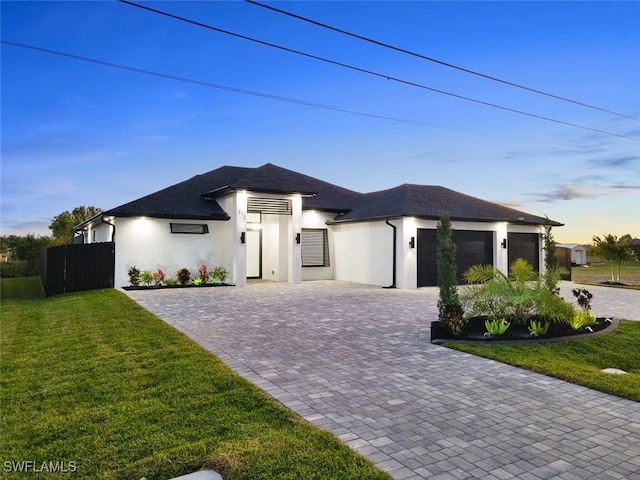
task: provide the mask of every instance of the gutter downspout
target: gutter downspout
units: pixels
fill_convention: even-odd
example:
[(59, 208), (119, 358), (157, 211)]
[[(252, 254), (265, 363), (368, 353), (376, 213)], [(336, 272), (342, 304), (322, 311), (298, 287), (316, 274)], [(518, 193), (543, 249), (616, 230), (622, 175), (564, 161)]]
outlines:
[(396, 277), (397, 255), (397, 227), (390, 223), (388, 218), (384, 221), (388, 225), (393, 229), (393, 244), (392, 267), (392, 284), (389, 286), (383, 288), (393, 289), (396, 288)]
[(115, 238), (116, 228), (115, 224), (109, 222), (105, 220), (105, 216), (101, 216), (101, 222), (108, 225), (112, 227), (111, 241), (112, 243), (115, 242)]

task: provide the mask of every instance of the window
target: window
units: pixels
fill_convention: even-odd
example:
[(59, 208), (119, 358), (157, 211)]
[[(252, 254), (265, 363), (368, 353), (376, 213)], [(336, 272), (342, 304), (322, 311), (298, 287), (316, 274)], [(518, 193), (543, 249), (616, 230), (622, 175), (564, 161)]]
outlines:
[(302, 266), (307, 267), (317, 266), (320, 267), (326, 267), (330, 266), (329, 258), (328, 237), (327, 229), (302, 229), (301, 236)]
[(205, 234), (209, 233), (208, 225), (206, 224), (175, 223), (170, 223), (170, 227), (171, 233), (176, 234)]

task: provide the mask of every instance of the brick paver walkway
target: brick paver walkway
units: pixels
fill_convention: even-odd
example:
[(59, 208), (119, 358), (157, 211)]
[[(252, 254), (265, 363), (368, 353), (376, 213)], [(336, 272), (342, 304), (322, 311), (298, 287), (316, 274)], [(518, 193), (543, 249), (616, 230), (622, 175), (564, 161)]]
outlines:
[[(127, 292), (133, 299), (204, 346), (253, 383), (308, 420), (328, 430), (397, 479), (553, 479), (576, 480), (599, 479), (640, 479), (640, 404), (524, 370), (429, 344), (429, 326), (436, 313), (437, 288), (404, 291), (335, 282), (306, 282), (299, 285), (260, 283), (241, 288), (218, 288)], [(629, 312), (640, 312), (640, 291), (635, 291), (622, 302)], [(594, 310), (605, 307), (594, 297)], [(572, 286), (563, 284), (564, 293)]]

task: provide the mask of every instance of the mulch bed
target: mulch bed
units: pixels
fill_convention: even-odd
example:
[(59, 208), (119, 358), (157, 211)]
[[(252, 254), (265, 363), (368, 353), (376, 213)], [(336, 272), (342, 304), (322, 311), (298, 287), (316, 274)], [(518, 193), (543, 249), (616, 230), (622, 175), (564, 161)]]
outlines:
[(135, 291), (144, 290), (174, 289), (179, 288), (195, 288), (214, 287), (233, 286), (235, 285), (224, 283), (207, 283), (199, 285), (189, 284), (184, 285), (180, 284), (172, 285), (148, 285), (127, 286), (121, 287), (125, 290), (128, 291), (137, 290)]
[(512, 321), (507, 331), (502, 335), (490, 336), (486, 335), (485, 321), (487, 317), (474, 317), (467, 322), (459, 336), (453, 336), (446, 327), (439, 322), (431, 322), (431, 342), (438, 344), (451, 341), (465, 343), (493, 343), (497, 344), (508, 343), (541, 343), (562, 341), (590, 337), (607, 333), (615, 330), (619, 324), (618, 319), (602, 317), (596, 319), (596, 323), (590, 326), (591, 332), (584, 327), (578, 330), (574, 330), (566, 324), (551, 323), (546, 335), (536, 337), (531, 335), (528, 329), (528, 325), (517, 325)]

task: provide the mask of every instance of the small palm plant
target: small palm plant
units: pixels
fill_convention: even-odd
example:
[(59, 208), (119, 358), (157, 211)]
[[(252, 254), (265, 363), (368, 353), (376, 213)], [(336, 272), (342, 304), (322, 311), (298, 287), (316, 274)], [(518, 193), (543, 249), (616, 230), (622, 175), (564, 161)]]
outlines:
[(526, 325), (532, 316), (536, 315), (544, 317), (552, 321), (567, 321), (571, 316), (571, 305), (555, 294), (546, 285), (544, 279), (535, 272), (530, 264), (525, 259), (518, 259), (512, 263), (508, 276), (490, 265), (478, 265), (470, 267), (463, 276), (469, 284), (462, 295), (462, 299), (469, 316), (487, 316), (491, 319), (508, 318), (520, 325)]

